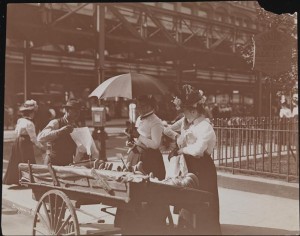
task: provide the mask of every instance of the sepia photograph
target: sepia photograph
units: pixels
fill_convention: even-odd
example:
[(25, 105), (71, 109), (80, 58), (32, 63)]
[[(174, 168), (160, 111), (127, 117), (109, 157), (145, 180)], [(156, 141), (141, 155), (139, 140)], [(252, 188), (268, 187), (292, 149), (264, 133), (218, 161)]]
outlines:
[(298, 114), (298, 13), (293, 0), (273, 2), (258, 1), (233, 1), (93, 2), (2, 2), (1, 7), (1, 58), (3, 142), (1, 235), (300, 235), (299, 202), (299, 137)]

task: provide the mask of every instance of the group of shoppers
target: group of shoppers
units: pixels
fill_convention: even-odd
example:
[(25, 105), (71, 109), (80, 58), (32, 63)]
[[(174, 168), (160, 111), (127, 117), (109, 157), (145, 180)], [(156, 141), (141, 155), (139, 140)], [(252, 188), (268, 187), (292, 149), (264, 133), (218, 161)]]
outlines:
[[(142, 163), (143, 172), (161, 180), (165, 178), (166, 173), (163, 158), (159, 149), (163, 134), (167, 135), (175, 141), (177, 145), (173, 151), (171, 152), (175, 158), (180, 155), (184, 157), (188, 171), (196, 175), (199, 181), (198, 189), (209, 192), (213, 195), (213, 201), (210, 207), (203, 210), (197, 219), (197, 224), (202, 233), (207, 234), (221, 234), (219, 219), (219, 199), (218, 194), (216, 169), (211, 156), (216, 140), (216, 136), (210, 121), (206, 118), (205, 101), (206, 99), (201, 90), (198, 90), (189, 85), (184, 85), (173, 101), (177, 110), (183, 114), (183, 117), (173, 124), (164, 127), (162, 122), (159, 117), (155, 114), (155, 99), (150, 96), (142, 96), (137, 99), (137, 108), (139, 115), (135, 124), (135, 129), (131, 130), (130, 134), (135, 141), (135, 147), (131, 150), (140, 154), (139, 159)], [(54, 165), (67, 165), (73, 162), (74, 156), (83, 156), (86, 150), (77, 147), (70, 135), (74, 128), (78, 126), (78, 121), (80, 114), (80, 103), (76, 100), (70, 100), (64, 105), (65, 111), (64, 117), (51, 120), (37, 137), (32, 119), (37, 108), (35, 101), (26, 101), (20, 110), (22, 113), (23, 117), (19, 119), (16, 127), (17, 137), (12, 149), (12, 154), (4, 180), (4, 184), (18, 184), (17, 175), (19, 162), (26, 162), (35, 163), (33, 148), (33, 144), (43, 149), (47, 148), (48, 155), (44, 164), (52, 163)], [(149, 208), (151, 211), (151, 218), (153, 225), (149, 222), (145, 222), (133, 216), (131, 212), (118, 209), (115, 221), (116, 226), (120, 226), (126, 228), (130, 231), (131, 227), (142, 227), (145, 232), (150, 232), (154, 228), (165, 224), (168, 211), (153, 203)], [(180, 223), (186, 227), (192, 224), (182, 214)], [(92, 148), (92, 156), (98, 157), (98, 150), (94, 145)]]
[[(135, 140), (136, 147), (131, 152), (139, 152), (141, 160), (143, 164), (142, 168), (144, 173), (152, 175), (160, 180), (164, 179), (166, 174), (162, 155), (159, 149), (163, 133), (176, 141), (177, 146), (171, 153), (174, 155), (169, 158), (176, 158), (180, 155), (183, 155), (187, 166), (188, 172), (195, 174), (199, 181), (198, 189), (209, 192), (213, 194), (213, 200), (210, 207), (198, 214), (196, 223), (201, 234), (210, 234), (217, 235), (221, 234), (219, 219), (219, 199), (218, 194), (216, 169), (211, 156), (216, 140), (216, 136), (210, 121), (206, 118), (205, 101), (205, 97), (202, 91), (196, 89), (189, 85), (184, 85), (173, 101), (178, 111), (182, 113), (183, 117), (171, 125), (164, 127), (161, 121), (155, 114), (155, 100), (151, 97), (144, 96), (137, 99), (137, 109), (140, 115), (135, 123), (136, 129), (132, 129), (132, 136)], [(165, 224), (167, 214), (167, 210), (152, 202), (148, 208), (148, 213), (152, 216), (144, 218), (148, 220), (143, 222), (143, 217), (138, 218), (133, 212), (118, 209), (115, 221), (115, 225), (128, 229), (127, 233), (140, 232), (146, 232), (157, 233), (156, 229)], [(190, 219), (185, 218), (183, 214), (179, 216), (180, 227), (191, 227), (192, 222), (188, 222)], [(130, 230), (134, 228), (134, 232)]]

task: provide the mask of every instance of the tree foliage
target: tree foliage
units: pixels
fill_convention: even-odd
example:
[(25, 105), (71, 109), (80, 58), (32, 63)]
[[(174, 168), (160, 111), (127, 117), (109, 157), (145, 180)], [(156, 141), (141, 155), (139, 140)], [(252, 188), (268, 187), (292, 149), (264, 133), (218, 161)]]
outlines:
[[(289, 94), (290, 92), (294, 93), (297, 89), (298, 69), (297, 64), (298, 60), (297, 41), (296, 43), (297, 35), (297, 18), (296, 13), (292, 15), (290, 14), (275, 14), (271, 12), (265, 11), (263, 8), (259, 7), (255, 10), (257, 10), (257, 21), (260, 25), (260, 23), (267, 24), (268, 30), (277, 29), (291, 36), (295, 39), (295, 43), (293, 44), (292, 55), (292, 64), (290, 70), (276, 75), (269, 75), (265, 77), (266, 82), (271, 82), (280, 85), (283, 91), (279, 91), (279, 94)], [(254, 41), (252, 40), (251, 42), (238, 48), (241, 55), (244, 59), (249, 65), (253, 66), (254, 54)]]

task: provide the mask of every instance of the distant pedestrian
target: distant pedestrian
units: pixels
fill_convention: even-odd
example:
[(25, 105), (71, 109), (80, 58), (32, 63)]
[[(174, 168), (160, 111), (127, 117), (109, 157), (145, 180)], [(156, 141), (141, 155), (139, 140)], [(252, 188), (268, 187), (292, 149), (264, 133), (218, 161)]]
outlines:
[(280, 119), (281, 118), (290, 118), (292, 117), (292, 113), (290, 109), (287, 107), (287, 103), (285, 102), (281, 104), (280, 114), (279, 112)]
[(293, 118), (294, 117), (298, 117), (298, 94), (294, 94), (292, 100), (293, 105), (294, 105), (292, 113)]
[(10, 127), (14, 127), (14, 109), (12, 107), (8, 107), (8, 111), (7, 109), (8, 115), (8, 128)]
[(219, 118), (220, 114), (220, 112), (219, 107), (217, 103), (215, 103), (213, 109), (212, 107), (212, 111), (211, 112), (214, 119)]
[(32, 164), (36, 164), (34, 153), (33, 144), (42, 149), (44, 148), (42, 144), (37, 141), (35, 126), (33, 122), (34, 115), (37, 109), (37, 103), (33, 100), (27, 100), (20, 108), (20, 112), (23, 117), (18, 119), (15, 131), (16, 131), (17, 137), (12, 147), (11, 156), (8, 165), (7, 170), (4, 177), (3, 182), (5, 184), (11, 185), (12, 184), (18, 184), (19, 180), (18, 169), (18, 163), (27, 163), (28, 161)]

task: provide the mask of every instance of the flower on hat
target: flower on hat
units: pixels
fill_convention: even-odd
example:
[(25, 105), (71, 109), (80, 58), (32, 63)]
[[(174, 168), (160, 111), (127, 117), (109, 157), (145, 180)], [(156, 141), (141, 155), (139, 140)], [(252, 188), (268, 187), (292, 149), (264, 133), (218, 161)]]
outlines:
[(173, 98), (172, 103), (176, 104), (175, 105), (176, 110), (180, 110), (180, 107), (182, 103), (181, 99), (176, 96), (175, 98), (174, 96), (174, 100)]
[(183, 85), (180, 96), (178, 98), (176, 95), (172, 101), (175, 105), (176, 109), (179, 110), (181, 109), (181, 106), (188, 106), (197, 108), (198, 104), (204, 104), (206, 101), (206, 96), (202, 95), (205, 93), (201, 90), (198, 90), (194, 89), (191, 85), (185, 84), (187, 85)]

